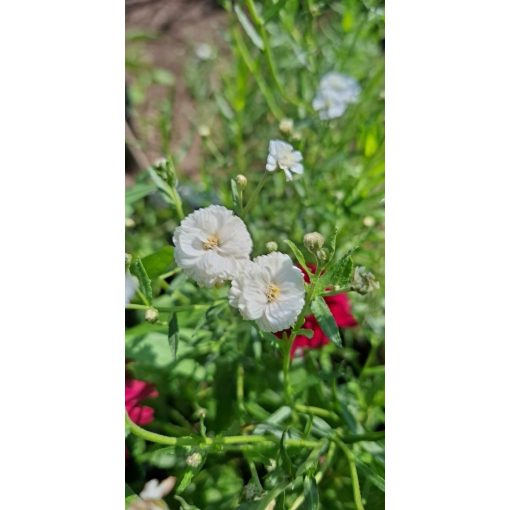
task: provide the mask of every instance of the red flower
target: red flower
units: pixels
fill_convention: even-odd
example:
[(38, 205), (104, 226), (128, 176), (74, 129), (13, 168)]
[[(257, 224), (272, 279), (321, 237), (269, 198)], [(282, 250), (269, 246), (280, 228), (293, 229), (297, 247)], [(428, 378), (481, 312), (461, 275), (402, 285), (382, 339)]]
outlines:
[(153, 421), (154, 415), (154, 410), (150, 407), (142, 405), (141, 403), (144, 399), (157, 397), (158, 393), (154, 386), (144, 381), (133, 379), (126, 375), (125, 386), (125, 404), (126, 410), (131, 420), (135, 423), (141, 426), (148, 424)]
[[(336, 294), (338, 295), (328, 296), (324, 298), (333, 316), (338, 327), (343, 328), (355, 327), (358, 323), (351, 313), (350, 302), (346, 294)], [(297, 336), (293, 343), (291, 350), (292, 358), (297, 349), (315, 349), (323, 346), (330, 342), (328, 338), (324, 333), (313, 315), (310, 315), (305, 318), (303, 329), (311, 329), (313, 333), (312, 339), (302, 335)], [(300, 268), (304, 274), (305, 281), (309, 284), (309, 278), (304, 270)], [(315, 266), (310, 264), (309, 266), (312, 272), (315, 272)]]

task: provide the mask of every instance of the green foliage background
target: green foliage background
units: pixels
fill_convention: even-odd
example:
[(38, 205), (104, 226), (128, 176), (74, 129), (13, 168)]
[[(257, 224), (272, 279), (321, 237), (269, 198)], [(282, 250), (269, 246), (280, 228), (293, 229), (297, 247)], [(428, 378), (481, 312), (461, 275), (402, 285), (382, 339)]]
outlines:
[[(233, 208), (230, 179), (241, 172), (248, 178), (247, 199), (263, 175), (269, 139), (286, 139), (304, 154), (304, 177), (287, 184), (282, 171), (271, 175), (246, 221), (254, 242), (253, 257), (264, 253), (265, 242), (276, 241), (280, 250), (294, 256), (284, 241), (289, 238), (301, 248), (304, 233), (317, 230), (327, 237), (339, 228), (337, 252), (341, 254), (355, 247), (354, 263), (368, 267), (381, 283), (381, 289), (366, 296), (350, 295), (359, 327), (341, 332), (343, 348), (330, 345), (293, 359), (290, 376), (295, 407), (292, 411), (285, 402), (282, 386), (282, 360), (275, 337), (260, 334), (252, 323), (246, 322), (222, 300), (228, 289), (200, 289), (174, 266), (171, 236), (179, 221), (172, 198), (159, 191), (154, 173), (141, 172), (126, 193), (126, 252), (140, 260), (149, 280), (154, 305), (164, 311), (155, 325), (144, 321), (144, 310), (126, 311), (126, 355), (130, 375), (153, 383), (161, 396), (146, 403), (155, 409), (155, 421), (146, 428), (167, 436), (200, 436), (217, 437), (247, 434), (266, 434), (278, 437), (322, 441), (320, 447), (282, 446), (279, 440), (271, 444), (231, 448), (225, 447), (161, 446), (131, 434), (127, 435), (126, 483), (137, 494), (147, 480), (172, 475), (190, 480), (186, 488), (166, 497), (169, 508), (232, 509), (263, 508), (276, 497), (276, 508), (375, 509), (384, 508), (384, 442), (380, 433), (365, 441), (355, 439), (384, 430), (384, 53), (384, 14), (382, 1), (354, 0), (338, 2), (286, 0), (222, 3), (229, 16), (229, 29), (224, 35), (231, 52), (206, 62), (193, 57), (187, 65), (186, 81), (198, 109), (195, 125), (209, 126), (211, 135), (203, 138), (198, 180), (180, 174), (179, 164), (189, 147), (185, 145), (170, 155), (173, 78), (157, 69), (146, 69), (135, 57), (149, 36), (128, 33), (127, 68), (136, 85), (132, 104), (153, 82), (168, 87), (168, 95), (162, 102), (159, 122), (162, 155), (173, 156), (185, 214), (214, 202)], [(310, 106), (321, 77), (333, 69), (357, 78), (362, 90), (358, 103), (350, 106), (341, 118), (323, 122)], [(197, 447), (206, 461), (193, 471), (184, 461)], [(294, 119), (294, 133), (286, 136), (278, 130), (282, 118)], [(332, 433), (343, 441), (331, 441)], [(144, 304), (138, 296), (132, 303)]]

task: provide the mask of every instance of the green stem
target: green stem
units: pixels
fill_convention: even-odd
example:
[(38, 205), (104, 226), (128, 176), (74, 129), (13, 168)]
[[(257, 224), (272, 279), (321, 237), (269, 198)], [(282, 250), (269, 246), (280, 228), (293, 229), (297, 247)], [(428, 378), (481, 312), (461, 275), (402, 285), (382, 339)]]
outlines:
[(334, 413), (325, 409), (313, 406), (309, 406), (300, 404), (296, 404), (295, 407), (296, 411), (306, 414), (309, 414), (332, 420), (339, 423), (339, 417)]
[[(206, 438), (197, 436), (179, 437), (173, 437), (160, 434), (149, 431), (135, 424), (126, 414), (126, 424), (133, 434), (148, 441), (169, 446), (192, 446), (207, 447), (228, 445), (240, 447), (244, 445), (255, 444), (264, 444), (273, 445), (280, 443), (280, 438), (273, 436), (251, 435), (243, 435), (222, 437)], [(315, 448), (321, 444), (321, 441), (300, 439), (291, 439), (284, 440), (285, 445), (289, 447)]]
[(253, 193), (251, 195), (245, 207), (242, 211), (242, 215), (243, 217), (247, 215), (252, 208), (256, 201), (265, 183), (267, 176), (268, 172), (266, 170)]
[(179, 305), (171, 307), (152, 306), (148, 305), (134, 304), (130, 304), (126, 305), (125, 309), (140, 310), (145, 310), (149, 308), (156, 308), (159, 312), (170, 313), (172, 312), (189, 311), (201, 309), (208, 308), (215, 306), (224, 302), (227, 298), (222, 298), (207, 304), (201, 304)]
[(351, 479), (352, 483), (353, 491), (354, 502), (357, 510), (364, 510), (360, 489), (358, 476), (354, 456), (351, 450), (340, 440), (335, 440), (340, 447), (344, 453), (347, 459), (351, 475)]
[(285, 399), (287, 404), (293, 409), (293, 402), (291, 389), (289, 381), (289, 370), (290, 366), (291, 358), (290, 354), (293, 340), (289, 339), (285, 333), (283, 340), (282, 346), (283, 352), (283, 382)]

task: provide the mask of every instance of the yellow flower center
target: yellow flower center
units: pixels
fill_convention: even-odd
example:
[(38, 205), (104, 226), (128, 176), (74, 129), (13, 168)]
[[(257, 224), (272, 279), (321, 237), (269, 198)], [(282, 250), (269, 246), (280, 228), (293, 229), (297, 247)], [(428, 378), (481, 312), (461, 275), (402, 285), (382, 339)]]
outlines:
[(270, 283), (266, 292), (267, 299), (269, 303), (274, 302), (279, 296), (281, 292), (279, 287), (278, 287), (272, 283)]
[(213, 234), (208, 237), (206, 241), (202, 242), (202, 246), (204, 250), (208, 250), (212, 249), (217, 248), (219, 244), (219, 240), (217, 236)]

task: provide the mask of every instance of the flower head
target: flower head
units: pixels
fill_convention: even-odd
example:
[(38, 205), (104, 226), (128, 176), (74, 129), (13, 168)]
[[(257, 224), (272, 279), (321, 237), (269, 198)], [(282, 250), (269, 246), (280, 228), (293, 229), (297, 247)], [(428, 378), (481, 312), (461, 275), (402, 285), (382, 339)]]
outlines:
[[(324, 333), (314, 315), (305, 316), (305, 321), (302, 327), (304, 329), (310, 329), (313, 333), (311, 339), (304, 335), (298, 335), (295, 339), (291, 348), (291, 354), (294, 358), (295, 353), (307, 349), (318, 349), (331, 342), (325, 333)], [(349, 299), (346, 293), (323, 297), (332, 314), (336, 324), (340, 328), (350, 328), (356, 326), (357, 322), (352, 314)], [(305, 281), (309, 283), (309, 278), (305, 271), (302, 269)], [(316, 268), (314, 264), (309, 264), (310, 271), (315, 272)]]
[(294, 266), (289, 256), (279, 252), (273, 252), (269, 254), (257, 257), (251, 263), (247, 263), (237, 277), (233, 280), (229, 298), (230, 305), (238, 308), (243, 318), (247, 320), (254, 320), (262, 331), (277, 332), (290, 327), (296, 320), (304, 305), (304, 280), (301, 271)]
[(294, 149), (292, 145), (283, 141), (277, 140), (271, 140), (269, 144), (269, 153), (267, 158), (266, 169), (267, 171), (272, 172), (279, 168), (284, 171), (287, 181), (291, 181), (293, 177), (293, 173), (300, 175), (303, 174), (304, 169), (302, 164), (300, 162), (303, 158), (300, 152)]
[(323, 247), (325, 240), (321, 233), (316, 232), (312, 232), (304, 235), (303, 242), (306, 247), (310, 252), (315, 253)]
[(147, 406), (141, 405), (142, 401), (148, 398), (154, 398), (158, 396), (158, 393), (152, 385), (144, 381), (126, 377), (125, 384), (125, 407), (130, 419), (135, 423), (142, 426), (151, 423), (153, 420), (154, 412), (152, 408)]
[(144, 488), (140, 494), (140, 499), (136, 500), (130, 505), (129, 510), (155, 510), (168, 509), (168, 507), (165, 503), (162, 498), (171, 492), (176, 483), (176, 477), (171, 476), (159, 482), (155, 478), (145, 484)]
[(318, 111), (321, 119), (332, 119), (342, 116), (346, 109), (348, 104), (357, 102), (360, 92), (360, 88), (358, 83), (355, 79), (340, 73), (332, 71), (328, 73), (321, 79), (317, 93), (312, 104), (313, 108)]
[(373, 274), (371, 272), (367, 271), (365, 267), (361, 266), (357, 266), (354, 271), (352, 282), (352, 289), (361, 294), (366, 294), (377, 289), (379, 289), (380, 285)]
[(241, 265), (249, 260), (249, 256), (252, 249), (252, 241), (249, 233), (243, 221), (230, 210), (218, 205), (212, 205), (206, 208), (200, 209), (187, 216), (176, 230), (173, 239), (175, 246), (175, 258), (177, 265), (200, 285), (209, 287), (232, 279), (238, 272)]
[(126, 305), (130, 303), (130, 302), (134, 296), (138, 287), (138, 280), (133, 277), (130, 273), (126, 272), (125, 279), (125, 303)]

